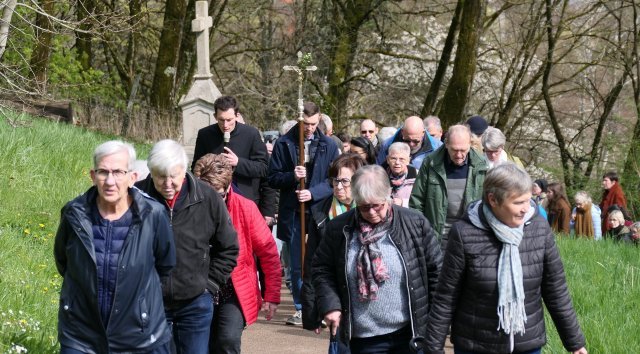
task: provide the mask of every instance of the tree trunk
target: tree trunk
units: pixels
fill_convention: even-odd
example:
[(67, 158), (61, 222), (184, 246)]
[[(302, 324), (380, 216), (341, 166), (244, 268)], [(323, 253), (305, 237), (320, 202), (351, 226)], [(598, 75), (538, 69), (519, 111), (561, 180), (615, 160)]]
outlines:
[(455, 42), (463, 6), (465, 0), (458, 0), (451, 22), (448, 32), (437, 67), (436, 72), (430, 86), (422, 108), (420, 114), (423, 118), (434, 113), (438, 95), (448, 67)]
[(5, 51), (12, 16), (14, 12), (17, 0), (8, 0), (3, 7), (0, 8), (1, 10), (2, 17), (0, 20), (0, 62), (2, 58)]
[(76, 16), (79, 23), (79, 31), (76, 31), (76, 40), (75, 47), (77, 51), (78, 58), (84, 71), (89, 70), (92, 66), (93, 58), (92, 41), (93, 35), (91, 32), (93, 25), (93, 21), (91, 17), (93, 16), (96, 8), (96, 4), (95, 0), (85, 0), (83, 1), (79, 1), (76, 7)]
[[(50, 19), (43, 14), (37, 13), (35, 22), (36, 34), (36, 46), (30, 58), (30, 66), (32, 77), (35, 81), (36, 88), (39, 90), (45, 90), (46, 86), (47, 71), (51, 50), (51, 45), (53, 37), (53, 27)], [(54, 0), (41, 0), (40, 6), (45, 13), (52, 16), (54, 9)]]
[(370, 19), (373, 11), (383, 4), (386, 0), (361, 0), (344, 2), (339, 0), (333, 0), (336, 39), (335, 44), (331, 47), (329, 56), (330, 66), (327, 78), (329, 86), (325, 97), (324, 110), (333, 120), (335, 131), (343, 128), (346, 122), (346, 114), (349, 95), (349, 83), (353, 80), (351, 76), (354, 59), (359, 45), (358, 40), (360, 28)]
[[(553, 12), (555, 7), (551, 0), (545, 0), (545, 11), (548, 48), (546, 58), (544, 64), (544, 71), (542, 81), (542, 90), (545, 103), (549, 116), (550, 121), (557, 141), (561, 159), (561, 163), (564, 177), (565, 185), (568, 190), (572, 189), (572, 184), (571, 171), (569, 165), (570, 157), (566, 146), (566, 142), (562, 133), (562, 130), (559, 124), (550, 94), (550, 77), (554, 62), (554, 52), (557, 39), (557, 34), (561, 32), (561, 27), (559, 24), (555, 35), (553, 32), (554, 27), (553, 22), (554, 16)], [(558, 23), (561, 23), (563, 19), (561, 16)], [(565, 7), (568, 0), (564, 0)]]
[(443, 98), (443, 104), (439, 116), (444, 126), (449, 126), (455, 124), (464, 118), (465, 110), (475, 74), (476, 68), (476, 60), (478, 43), (483, 27), (482, 21), (484, 6), (484, 0), (466, 0), (463, 5), (460, 30), (452, 77), (448, 85)]
[(150, 101), (152, 106), (156, 108), (165, 109), (172, 108), (175, 103), (174, 91), (176, 76), (180, 53), (183, 26), (189, 1), (194, 0), (167, 0), (166, 5), (163, 24), (151, 91)]

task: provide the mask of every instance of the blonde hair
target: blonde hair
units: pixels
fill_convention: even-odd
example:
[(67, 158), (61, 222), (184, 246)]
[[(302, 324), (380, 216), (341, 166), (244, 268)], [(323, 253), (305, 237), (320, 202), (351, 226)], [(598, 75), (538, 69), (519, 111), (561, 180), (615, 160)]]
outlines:
[(622, 225), (624, 225), (625, 221), (623, 213), (619, 210), (614, 210), (610, 212), (608, 216), (608, 220), (616, 220)]

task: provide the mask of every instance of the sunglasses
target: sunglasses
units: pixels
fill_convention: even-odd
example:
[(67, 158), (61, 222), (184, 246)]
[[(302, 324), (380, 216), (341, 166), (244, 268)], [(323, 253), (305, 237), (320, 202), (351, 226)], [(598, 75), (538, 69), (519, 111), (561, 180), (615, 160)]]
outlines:
[(374, 130), (361, 130), (361, 134), (368, 134), (366, 133), (372, 134), (376, 131)]
[(423, 140), (421, 139), (411, 139), (403, 138), (403, 142), (407, 143), (408, 144), (418, 144)]
[(357, 207), (361, 212), (366, 213), (373, 209), (374, 211), (379, 212), (384, 208), (385, 204), (386, 203), (375, 203), (371, 204), (367, 204), (357, 205)]

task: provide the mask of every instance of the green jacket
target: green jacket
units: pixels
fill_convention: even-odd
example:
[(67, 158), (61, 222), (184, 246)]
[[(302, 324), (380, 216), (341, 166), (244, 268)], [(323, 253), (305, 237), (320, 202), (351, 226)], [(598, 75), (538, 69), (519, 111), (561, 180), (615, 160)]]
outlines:
[[(447, 152), (446, 146), (443, 145), (433, 153), (425, 158), (414, 184), (409, 202), (409, 207), (417, 210), (423, 213), (426, 218), (430, 221), (434, 230), (440, 239), (447, 235), (443, 235), (448, 203), (446, 185), (446, 174), (444, 165), (445, 155)], [(484, 180), (488, 167), (483, 156), (479, 155), (472, 147), (468, 155), (469, 170), (464, 194), (463, 209), (470, 203), (475, 200), (481, 199)]]

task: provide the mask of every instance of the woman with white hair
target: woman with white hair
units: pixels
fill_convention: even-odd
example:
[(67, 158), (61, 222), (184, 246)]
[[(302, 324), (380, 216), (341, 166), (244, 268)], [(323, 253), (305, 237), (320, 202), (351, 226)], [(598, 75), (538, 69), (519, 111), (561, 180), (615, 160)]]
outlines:
[(546, 341), (543, 300), (566, 350), (575, 354), (586, 354), (585, 340), (572, 305), (560, 256), (555, 243), (555, 238), (547, 222), (538, 213), (535, 203), (531, 198), (531, 179), (524, 170), (511, 163), (505, 163), (490, 169), (484, 181), (482, 199), (469, 205), (463, 218), (454, 224), (450, 231), (442, 268), (427, 326), (425, 353), (443, 353), (443, 347), (450, 328), (455, 353), (461, 354), (476, 353), (540, 353)]
[(331, 332), (343, 346), (349, 347), (350, 353), (410, 353), (410, 340), (426, 332), (427, 316), (439, 272), (441, 261), (440, 249), (434, 232), (426, 218), (414, 210), (393, 205), (390, 199), (391, 188), (386, 172), (378, 165), (368, 165), (357, 170), (351, 181), (352, 195), (357, 206), (330, 221), (312, 262), (312, 274), (317, 306)]
[(585, 238), (598, 240), (602, 239), (601, 222), (601, 212), (599, 207), (593, 203), (591, 198), (586, 191), (578, 191), (574, 198), (576, 207), (572, 210), (571, 219), (571, 228), (576, 236)]
[(417, 176), (417, 169), (410, 164), (410, 147), (406, 143), (400, 142), (396, 142), (390, 145), (386, 159), (386, 169), (392, 189), (391, 196), (394, 204), (399, 205), (407, 208), (414, 183)]
[(519, 158), (511, 155), (504, 150), (504, 147), (506, 143), (506, 138), (499, 128), (488, 127), (482, 135), (481, 137), (481, 141), (485, 157), (487, 161), (489, 168), (491, 168), (499, 164), (510, 161), (516, 164), (523, 169), (523, 166)]

